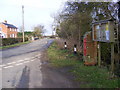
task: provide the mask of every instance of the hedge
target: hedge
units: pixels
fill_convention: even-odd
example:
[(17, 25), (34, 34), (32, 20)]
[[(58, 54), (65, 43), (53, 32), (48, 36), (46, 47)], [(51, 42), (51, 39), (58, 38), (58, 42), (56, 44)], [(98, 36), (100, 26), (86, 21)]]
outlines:
[[(13, 44), (22, 42), (24, 40), (21, 38), (2, 38), (2, 45), (0, 46), (4, 46), (11, 45)], [(25, 38), (25, 41), (28, 41), (28, 38)]]

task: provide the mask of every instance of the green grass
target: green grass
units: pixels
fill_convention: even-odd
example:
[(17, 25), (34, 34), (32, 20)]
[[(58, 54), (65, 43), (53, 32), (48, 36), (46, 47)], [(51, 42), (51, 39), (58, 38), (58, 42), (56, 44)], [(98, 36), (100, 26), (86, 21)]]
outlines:
[(27, 44), (31, 42), (29, 41), (25, 42), (23, 42), (19, 43), (6, 46), (4, 46), (0, 47), (0, 49), (5, 49), (18, 46), (25, 44)]
[(83, 88), (118, 88), (118, 78), (112, 78), (114, 79), (109, 78), (111, 77), (111, 74), (107, 72), (110, 72), (105, 68), (100, 68), (97, 66), (84, 66), (83, 62), (81, 61), (83, 60), (80, 60), (78, 55), (76, 55), (72, 54), (69, 50), (63, 50), (59, 49), (56, 42), (55, 42), (49, 47), (48, 51), (48, 55), (50, 62), (50, 64), (56, 67), (65, 67), (70, 66), (74, 68), (70, 70), (70, 73), (74, 74), (76, 77), (76, 79), (75, 80), (80, 82), (80, 87)]

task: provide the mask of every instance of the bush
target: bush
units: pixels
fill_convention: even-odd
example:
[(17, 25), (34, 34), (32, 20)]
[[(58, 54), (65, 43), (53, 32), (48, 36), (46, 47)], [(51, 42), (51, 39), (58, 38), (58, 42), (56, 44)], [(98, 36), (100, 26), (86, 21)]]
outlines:
[[(13, 44), (22, 42), (24, 40), (21, 38), (3, 38), (2, 41), (2, 45), (0, 46), (4, 46), (11, 45)], [(25, 41), (28, 41), (28, 38), (25, 38)]]

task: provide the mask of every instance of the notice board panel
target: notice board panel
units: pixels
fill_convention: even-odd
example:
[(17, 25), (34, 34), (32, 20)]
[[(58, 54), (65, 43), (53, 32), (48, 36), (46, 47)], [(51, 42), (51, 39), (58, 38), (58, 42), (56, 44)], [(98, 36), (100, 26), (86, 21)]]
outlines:
[(103, 20), (105, 21), (101, 21), (92, 23), (93, 24), (92, 27), (92, 33), (93, 35), (92, 36), (94, 41), (107, 42), (114, 42), (115, 41), (114, 38), (114, 22), (111, 20)]

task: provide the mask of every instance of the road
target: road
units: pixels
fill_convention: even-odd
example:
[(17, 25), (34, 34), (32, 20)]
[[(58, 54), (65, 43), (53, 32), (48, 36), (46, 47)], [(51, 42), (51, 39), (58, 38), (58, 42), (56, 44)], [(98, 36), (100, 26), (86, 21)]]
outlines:
[(42, 68), (41, 55), (44, 50), (50, 46), (50, 45), (53, 41), (54, 40), (46, 39), (40, 39), (42, 40), (37, 40), (25, 45), (21, 45), (21, 46), (8, 49), (1, 51), (0, 52), (0, 58), (2, 58), (2, 60), (0, 62), (0, 77), (1, 83), (0, 81), (1, 88), (41, 88), (52, 87), (50, 88), (57, 87), (73, 87), (72, 84), (73, 83), (69, 81), (69, 79), (57, 72), (48, 68)]

